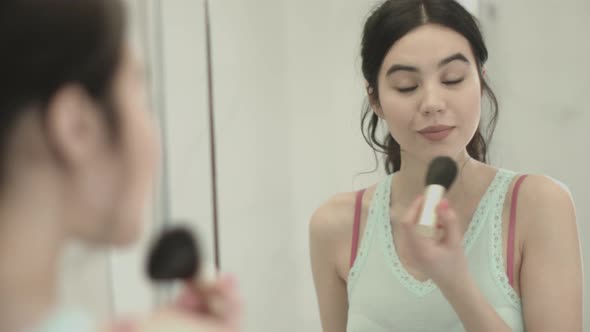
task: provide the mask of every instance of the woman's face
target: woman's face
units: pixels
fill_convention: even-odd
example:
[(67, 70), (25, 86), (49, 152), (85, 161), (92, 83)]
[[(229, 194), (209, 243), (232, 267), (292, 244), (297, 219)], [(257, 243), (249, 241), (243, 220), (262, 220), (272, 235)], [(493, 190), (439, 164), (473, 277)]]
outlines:
[(118, 184), (118, 199), (113, 206), (114, 212), (113, 220), (115, 229), (113, 233), (115, 242), (136, 237), (152, 197), (157, 167), (160, 157), (160, 148), (153, 118), (148, 105), (143, 63), (138, 59), (132, 49), (129, 47), (114, 83), (114, 94), (115, 108), (118, 112), (120, 123), (120, 140), (119, 144), (120, 180)]
[(478, 69), (468, 41), (463, 36), (451, 29), (438, 25), (426, 24), (409, 32), (395, 43), (385, 56), (378, 77), (378, 101), (373, 100), (373, 107), (377, 114), (386, 121), (390, 133), (401, 146), (402, 155), (427, 162), (438, 155), (446, 155), (455, 158), (466, 151), (466, 147), (476, 132), (480, 119), (481, 87)]
[(81, 163), (79, 175), (72, 176), (75, 180), (72, 186), (76, 201), (83, 211), (76, 218), (72, 218), (71, 231), (75, 237), (94, 243), (104, 243), (121, 245), (128, 244), (138, 237), (153, 193), (154, 181), (160, 156), (160, 147), (153, 120), (147, 102), (143, 65), (129, 46), (124, 53), (121, 63), (116, 73), (111, 87), (113, 108), (116, 124), (114, 132), (104, 125), (104, 140), (94, 148), (95, 152), (88, 162)]

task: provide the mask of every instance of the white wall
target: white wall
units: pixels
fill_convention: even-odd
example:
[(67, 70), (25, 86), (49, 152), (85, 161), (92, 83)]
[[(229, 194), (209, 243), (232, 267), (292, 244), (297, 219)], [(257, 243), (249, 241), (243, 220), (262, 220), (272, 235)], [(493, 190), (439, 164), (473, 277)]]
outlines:
[(213, 49), (215, 72), (215, 101), (218, 114), (219, 168), (222, 267), (237, 274), (247, 303), (246, 312), (245, 331), (290, 331), (296, 322), (293, 314), (297, 308), (293, 300), (297, 292), (294, 266), (292, 225), (293, 217), (289, 184), (292, 166), (289, 162), (289, 133), (290, 127), (286, 94), (287, 71), (286, 60), (287, 47), (285, 18), (287, 2), (271, 0), (221, 0), (212, 2), (213, 38)]

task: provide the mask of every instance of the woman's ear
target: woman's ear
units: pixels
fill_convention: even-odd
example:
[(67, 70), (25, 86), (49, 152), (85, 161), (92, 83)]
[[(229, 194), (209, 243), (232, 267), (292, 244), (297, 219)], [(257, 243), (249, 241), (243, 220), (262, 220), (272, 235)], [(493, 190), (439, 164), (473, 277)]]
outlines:
[(46, 122), (50, 148), (67, 167), (73, 167), (91, 162), (105, 142), (107, 127), (98, 105), (88, 93), (80, 86), (76, 84), (68, 84), (57, 91), (50, 100), (48, 104)]
[(484, 87), (486, 80), (487, 70), (485, 66), (482, 66), (481, 68), (480, 81), (480, 89), (481, 95), (483, 98), (484, 92)]
[(378, 99), (378, 95), (373, 87), (367, 82), (365, 82), (366, 84), (366, 91), (368, 100), (372, 110), (379, 118), (383, 119), (383, 111), (381, 107)]

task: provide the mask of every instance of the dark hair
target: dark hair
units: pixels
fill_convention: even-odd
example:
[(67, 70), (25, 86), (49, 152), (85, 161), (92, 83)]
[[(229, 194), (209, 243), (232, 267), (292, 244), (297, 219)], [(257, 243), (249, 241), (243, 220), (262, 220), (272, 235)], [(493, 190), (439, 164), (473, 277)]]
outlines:
[(111, 100), (111, 83), (121, 60), (126, 21), (124, 5), (118, 0), (1, 0), (0, 5), (0, 85), (0, 159), (3, 157), (8, 138), (19, 117), (29, 105), (44, 114), (47, 104), (55, 93), (67, 83), (77, 83), (92, 97), (103, 106), (106, 120), (113, 128), (116, 123)]
[[(483, 162), (487, 162), (487, 144), (493, 133), (497, 121), (498, 111), (498, 101), (482, 74), (483, 65), (489, 56), (476, 19), (455, 0), (387, 0), (381, 4), (371, 13), (364, 26), (361, 48), (362, 70), (364, 77), (368, 83), (369, 98), (378, 102), (378, 75), (384, 59), (392, 45), (410, 31), (422, 25), (431, 23), (447, 27), (463, 35), (469, 42), (477, 65), (482, 89), (487, 95), (491, 103), (492, 113), (487, 128), (487, 134), (484, 139), (480, 125), (471, 141), (467, 144), (467, 152), (471, 157)], [(361, 123), (361, 130), (366, 141), (373, 149), (386, 155), (385, 168), (388, 174), (399, 170), (401, 166), (401, 153), (399, 143), (388, 133), (382, 142), (377, 137), (377, 129), (379, 122), (379, 117), (371, 111), (370, 102), (365, 102)]]

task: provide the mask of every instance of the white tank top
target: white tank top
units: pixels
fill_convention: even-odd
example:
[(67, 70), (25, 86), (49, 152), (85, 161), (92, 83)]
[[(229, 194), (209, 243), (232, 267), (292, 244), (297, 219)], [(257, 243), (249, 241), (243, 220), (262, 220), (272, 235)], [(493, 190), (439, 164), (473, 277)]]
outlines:
[(71, 308), (57, 308), (48, 318), (37, 327), (28, 332), (92, 332), (97, 330), (96, 324), (84, 311)]
[[(350, 271), (347, 285), (349, 306), (347, 328), (347, 332), (381, 332), (402, 331), (439, 332), (444, 331), (454, 332), (465, 331), (456, 313), (436, 285), (430, 280), (421, 282), (408, 273), (402, 265), (393, 244), (389, 214), (391, 182), (394, 175), (390, 175), (378, 184), (372, 199), (364, 233), (355, 261)], [(506, 170), (500, 169), (480, 201), (463, 239), (463, 245), (468, 261), (469, 269), (476, 283), (490, 304), (513, 331), (524, 331), (520, 299), (509, 283), (506, 275), (502, 241), (502, 213), (506, 194), (516, 173)]]

